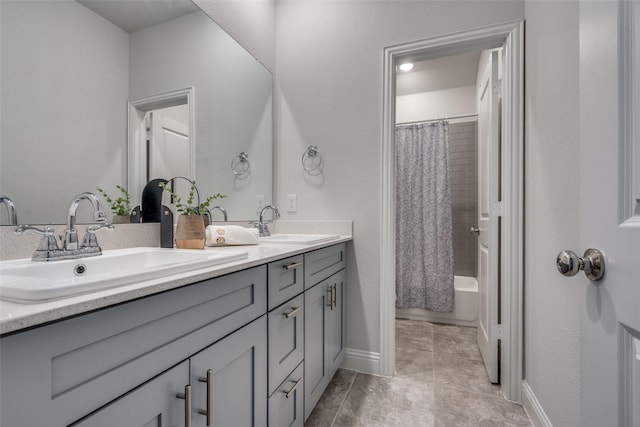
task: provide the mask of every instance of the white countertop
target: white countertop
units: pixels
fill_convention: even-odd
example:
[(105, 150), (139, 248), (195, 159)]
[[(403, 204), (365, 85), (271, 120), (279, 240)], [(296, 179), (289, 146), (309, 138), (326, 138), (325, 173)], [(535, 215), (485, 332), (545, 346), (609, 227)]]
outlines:
[(270, 244), (262, 243), (251, 246), (206, 247), (204, 251), (213, 251), (244, 250), (248, 252), (248, 257), (244, 259), (195, 270), (185, 273), (171, 275), (156, 279), (121, 286), (91, 293), (37, 303), (24, 304), (0, 300), (0, 335), (16, 332), (28, 328), (44, 324), (148, 296), (204, 280), (224, 275), (292, 256), (352, 240), (352, 236), (341, 236), (341, 238), (317, 244), (306, 245), (298, 244)]

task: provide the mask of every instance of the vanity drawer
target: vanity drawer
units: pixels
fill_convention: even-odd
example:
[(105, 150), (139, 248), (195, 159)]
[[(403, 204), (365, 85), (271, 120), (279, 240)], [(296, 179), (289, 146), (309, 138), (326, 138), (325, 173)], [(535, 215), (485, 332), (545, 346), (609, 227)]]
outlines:
[(344, 268), (346, 264), (346, 243), (339, 244), (317, 250), (304, 254), (305, 264), (305, 290), (310, 288)]
[(66, 425), (93, 410), (98, 408), (225, 336), (264, 314), (266, 310), (266, 265), (224, 276), (204, 281), (188, 286), (3, 338), (0, 342), (0, 374), (3, 384), (11, 393), (3, 393), (0, 409), (0, 426)]
[(304, 255), (298, 255), (268, 264), (268, 309), (271, 310), (299, 294), (304, 290)]
[(269, 427), (302, 427), (304, 423), (304, 392), (303, 376), (304, 368), (304, 361), (297, 366), (297, 367), (279, 386), (269, 399)]
[(268, 335), (269, 339), (268, 362), (269, 381), (268, 394), (271, 395), (287, 376), (304, 358), (304, 295), (300, 295), (268, 313)]

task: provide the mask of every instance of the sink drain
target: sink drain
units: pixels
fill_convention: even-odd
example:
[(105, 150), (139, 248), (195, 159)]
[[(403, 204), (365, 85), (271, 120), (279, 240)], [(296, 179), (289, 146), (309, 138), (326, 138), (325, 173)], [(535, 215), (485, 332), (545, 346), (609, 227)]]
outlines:
[(86, 265), (82, 264), (78, 264), (74, 266), (74, 274), (77, 276), (81, 276), (85, 274), (87, 270), (87, 269)]

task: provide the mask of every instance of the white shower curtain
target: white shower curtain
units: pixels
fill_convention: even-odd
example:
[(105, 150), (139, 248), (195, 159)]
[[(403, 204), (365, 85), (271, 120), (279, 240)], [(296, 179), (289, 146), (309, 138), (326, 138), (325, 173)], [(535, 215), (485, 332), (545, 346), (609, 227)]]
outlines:
[(437, 312), (452, 312), (454, 303), (451, 192), (450, 188), (448, 123), (443, 121), (401, 125), (396, 126), (396, 306), (400, 308), (416, 308)]

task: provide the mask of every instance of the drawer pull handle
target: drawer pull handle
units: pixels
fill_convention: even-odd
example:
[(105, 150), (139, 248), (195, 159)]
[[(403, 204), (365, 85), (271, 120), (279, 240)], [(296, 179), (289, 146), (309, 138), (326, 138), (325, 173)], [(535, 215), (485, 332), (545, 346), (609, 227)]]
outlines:
[(302, 377), (294, 381), (291, 381), (295, 383), (293, 385), (289, 391), (283, 391), (283, 394), (284, 392), (286, 398), (288, 399), (302, 381)]
[(177, 393), (176, 396), (177, 398), (185, 400), (185, 404), (184, 408), (185, 414), (185, 427), (192, 427), (191, 418), (191, 400), (192, 402), (191, 393), (191, 386), (186, 384), (184, 393)]
[(206, 383), (206, 410), (199, 409), (198, 413), (202, 415), (206, 416), (206, 425), (211, 427), (212, 411), (211, 398), (212, 393), (211, 391), (213, 375), (213, 372), (210, 368), (206, 373), (206, 377), (199, 377), (197, 381)]
[(301, 260), (300, 262), (290, 263), (292, 264), (283, 265), (283, 269), (288, 270), (292, 270), (297, 268), (303, 265), (303, 263)]
[(292, 317), (304, 307), (301, 305), (297, 307), (292, 307), (291, 311), (284, 313), (283, 312), (284, 317), (288, 319)]
[(331, 308), (329, 309), (332, 310), (333, 310), (333, 287), (330, 285), (326, 291), (328, 294), (328, 299), (327, 297), (328, 303), (325, 305)]

